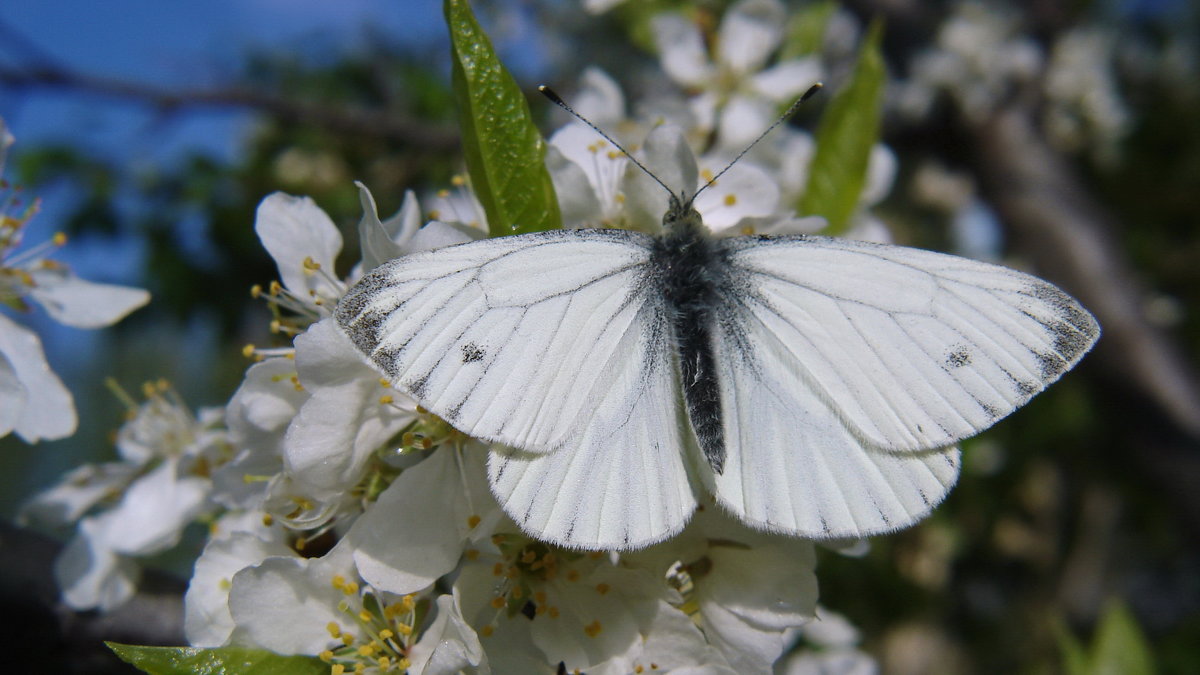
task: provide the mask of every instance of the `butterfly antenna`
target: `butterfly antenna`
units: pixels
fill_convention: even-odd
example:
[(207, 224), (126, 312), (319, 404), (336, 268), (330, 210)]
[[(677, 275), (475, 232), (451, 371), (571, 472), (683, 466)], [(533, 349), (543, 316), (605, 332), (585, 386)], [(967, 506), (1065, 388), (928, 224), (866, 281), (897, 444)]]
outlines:
[(693, 201), (703, 190), (715, 184), (718, 179), (773, 130), (792, 116), (800, 106), (812, 97), (823, 88), (823, 83), (818, 82), (813, 85), (794, 102), (790, 106), (777, 120), (764, 131), (719, 172), (696, 192), (692, 197)]
[(605, 132), (590, 121), (575, 111), (560, 97), (546, 85), (539, 85), (538, 89), (544, 96), (564, 110), (587, 125), (613, 145), (640, 169), (665, 189), (670, 194), (674, 196), (674, 192), (653, 173)]

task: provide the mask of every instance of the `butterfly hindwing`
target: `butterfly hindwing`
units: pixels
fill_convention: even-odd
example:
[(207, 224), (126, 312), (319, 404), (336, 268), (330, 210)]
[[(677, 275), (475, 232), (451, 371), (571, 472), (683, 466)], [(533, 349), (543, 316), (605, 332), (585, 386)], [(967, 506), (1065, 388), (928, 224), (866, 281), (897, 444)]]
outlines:
[(708, 473), (715, 499), (749, 525), (764, 529), (815, 538), (860, 537), (898, 529), (918, 521), (943, 499), (958, 477), (959, 451), (955, 448), (914, 453), (896, 453), (870, 448), (853, 435), (835, 412), (804, 382), (800, 365), (779, 338), (735, 302), (726, 302), (720, 309), (714, 338), (717, 352), (725, 444), (731, 450), (721, 473)]

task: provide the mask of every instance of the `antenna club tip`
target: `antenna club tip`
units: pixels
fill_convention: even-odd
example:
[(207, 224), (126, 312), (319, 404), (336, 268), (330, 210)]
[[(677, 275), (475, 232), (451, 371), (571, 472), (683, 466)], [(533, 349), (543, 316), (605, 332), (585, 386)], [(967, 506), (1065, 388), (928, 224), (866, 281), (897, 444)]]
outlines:
[(539, 85), (537, 88), (540, 93), (556, 104), (565, 108), (565, 104), (561, 98), (549, 87), (546, 85)]

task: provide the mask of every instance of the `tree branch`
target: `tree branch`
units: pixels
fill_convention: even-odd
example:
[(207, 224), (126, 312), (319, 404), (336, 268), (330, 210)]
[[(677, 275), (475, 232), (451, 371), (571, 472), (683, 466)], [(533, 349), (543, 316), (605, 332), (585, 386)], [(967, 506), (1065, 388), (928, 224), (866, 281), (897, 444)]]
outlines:
[(286, 121), (308, 123), (343, 134), (371, 135), (398, 141), (419, 149), (440, 152), (452, 151), (459, 146), (457, 130), (451, 125), (432, 125), (418, 120), (406, 119), (390, 112), (358, 107), (338, 107), (312, 102), (298, 101), (242, 87), (182, 90), (176, 91), (124, 80), (82, 74), (54, 67), (19, 69), (0, 66), (0, 85), (15, 89), (63, 89), (136, 102), (168, 112), (195, 107), (240, 108), (254, 109)]

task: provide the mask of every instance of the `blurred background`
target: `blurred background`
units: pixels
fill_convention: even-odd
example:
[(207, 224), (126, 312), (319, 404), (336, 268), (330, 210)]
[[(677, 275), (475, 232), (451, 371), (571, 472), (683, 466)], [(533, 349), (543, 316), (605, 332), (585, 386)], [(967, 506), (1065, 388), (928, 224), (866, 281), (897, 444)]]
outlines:
[[(1071, 650), (1148, 650), (1160, 673), (1200, 672), (1200, 384), (1195, 371), (1200, 333), (1200, 7), (1185, 0), (1038, 0), (1010, 3), (884, 1), (786, 2), (813, 35), (789, 34), (825, 61), (828, 87), (836, 88), (871, 17), (883, 17), (889, 82), (882, 139), (898, 156), (898, 172), (889, 196), (874, 209), (898, 242), (1000, 259), (1058, 283), (1097, 315), (1106, 332), (1096, 350), (1069, 376), (995, 428), (966, 443), (964, 475), (946, 503), (919, 527), (875, 540), (862, 558), (823, 552), (818, 570), (823, 605), (848, 616), (886, 673), (1071, 673)], [(28, 446), (11, 436), (0, 440), (0, 508), (10, 521), (23, 501), (81, 462), (110, 460), (123, 406), (104, 384), (109, 376), (130, 391), (164, 376), (193, 407), (224, 404), (242, 379), (244, 343), (270, 344), (267, 309), (248, 292), (278, 275), (253, 233), (254, 207), (273, 190), (310, 195), (341, 225), (349, 241), (361, 212), (354, 179), (370, 186), (384, 215), (396, 211), (406, 188), (425, 195), (446, 187), (460, 167), (441, 4), (433, 0), (223, 0), (189, 3), (6, 0), (0, 7), (0, 113), (15, 138), (5, 177), (44, 202), (26, 237), (33, 244), (64, 230), (71, 240), (57, 257), (87, 279), (148, 287), (153, 302), (114, 328), (92, 333), (61, 327), (36, 314), (11, 315), (43, 336), (50, 363), (76, 397), (80, 432), (67, 440)], [(631, 99), (662, 82), (646, 21), (657, 11), (681, 8), (714, 26), (728, 2), (635, 0), (591, 16), (574, 0), (494, 0), (474, 7), (506, 62), (529, 92), (545, 81), (568, 93), (585, 67), (598, 65), (622, 84)], [(158, 562), (165, 579), (185, 579), (203, 538), (195, 537)], [(531, 96), (531, 106), (551, 131), (549, 106)], [(810, 128), (821, 104), (792, 123)]]

